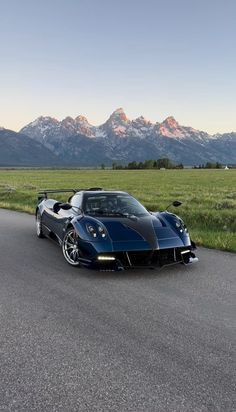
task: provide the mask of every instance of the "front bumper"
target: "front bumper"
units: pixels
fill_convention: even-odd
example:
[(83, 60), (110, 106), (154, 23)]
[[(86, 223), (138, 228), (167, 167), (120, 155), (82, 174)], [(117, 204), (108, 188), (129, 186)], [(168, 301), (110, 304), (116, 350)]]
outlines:
[(116, 271), (129, 269), (134, 268), (159, 268), (170, 265), (183, 263), (182, 264), (186, 265), (197, 262), (199, 260), (195, 255), (190, 248), (176, 248), (156, 250), (142, 251), (126, 251), (118, 252), (102, 253), (93, 258), (88, 266), (103, 271)]

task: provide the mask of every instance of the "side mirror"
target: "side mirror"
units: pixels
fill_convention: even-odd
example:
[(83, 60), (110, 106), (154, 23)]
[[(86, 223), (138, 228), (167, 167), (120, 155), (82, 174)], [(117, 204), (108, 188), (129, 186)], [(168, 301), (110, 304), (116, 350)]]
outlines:
[(54, 213), (58, 213), (60, 209), (67, 210), (71, 209), (72, 207), (70, 203), (66, 203), (56, 202), (53, 207), (53, 211)]
[(178, 200), (175, 201), (168, 205), (169, 206), (165, 209), (168, 210), (168, 208), (172, 206), (177, 207), (178, 207), (183, 204), (182, 203), (181, 201), (176, 201)]
[(182, 205), (182, 202), (180, 201), (175, 201), (171, 204), (175, 207), (178, 207)]
[(73, 206), (69, 203), (61, 203), (60, 205), (60, 209), (67, 210), (71, 209), (72, 207)]

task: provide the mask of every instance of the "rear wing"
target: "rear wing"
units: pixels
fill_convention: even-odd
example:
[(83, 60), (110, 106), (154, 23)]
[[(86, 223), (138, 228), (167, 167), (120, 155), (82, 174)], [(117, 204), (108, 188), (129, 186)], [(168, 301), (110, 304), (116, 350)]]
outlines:
[(43, 201), (41, 200), (46, 199), (48, 198), (48, 194), (55, 193), (74, 193), (81, 191), (99, 191), (104, 189), (97, 187), (91, 187), (93, 188), (83, 189), (45, 189), (38, 192), (38, 202)]
[(44, 189), (46, 190), (39, 191), (38, 194), (38, 200), (39, 202), (44, 199), (46, 199), (48, 198), (48, 194), (55, 193), (75, 193), (78, 191), (75, 189)]

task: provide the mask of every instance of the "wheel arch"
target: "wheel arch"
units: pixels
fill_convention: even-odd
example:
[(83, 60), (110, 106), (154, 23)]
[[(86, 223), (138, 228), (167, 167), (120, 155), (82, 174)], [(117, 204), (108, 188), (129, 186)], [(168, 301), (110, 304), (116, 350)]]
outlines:
[(66, 233), (69, 229), (72, 229), (70, 228), (74, 229), (78, 237), (79, 237), (79, 235), (75, 225), (70, 221), (66, 223), (65, 223), (63, 231), (64, 231), (64, 237)]

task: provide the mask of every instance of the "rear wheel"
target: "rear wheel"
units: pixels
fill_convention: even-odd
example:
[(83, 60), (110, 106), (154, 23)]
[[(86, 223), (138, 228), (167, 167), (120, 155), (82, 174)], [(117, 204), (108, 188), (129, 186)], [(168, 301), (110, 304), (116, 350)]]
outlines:
[(62, 245), (62, 250), (64, 257), (69, 264), (73, 266), (79, 266), (80, 264), (79, 260), (80, 253), (78, 245), (78, 237), (74, 229), (75, 228), (72, 228), (68, 229), (64, 237)]
[(36, 215), (36, 231), (37, 235), (39, 238), (43, 238), (44, 236), (42, 230), (42, 220), (41, 215), (39, 210), (37, 210)]

